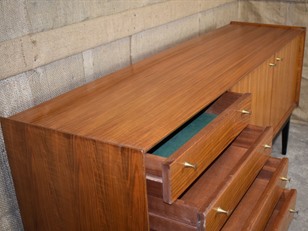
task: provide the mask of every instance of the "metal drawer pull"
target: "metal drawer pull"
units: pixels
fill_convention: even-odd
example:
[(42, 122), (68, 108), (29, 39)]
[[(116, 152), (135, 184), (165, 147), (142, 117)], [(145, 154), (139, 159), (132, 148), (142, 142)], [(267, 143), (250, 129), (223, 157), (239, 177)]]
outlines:
[(241, 110), (241, 113), (244, 114), (250, 114), (252, 113), (246, 110)]
[(192, 164), (188, 162), (184, 162), (184, 167), (196, 169), (195, 170), (197, 169), (197, 165), (196, 164)]
[(269, 63), (270, 68), (271, 67), (275, 67), (277, 65), (274, 63)]
[(295, 213), (298, 214), (300, 212), (297, 210), (293, 209), (289, 209), (290, 214), (291, 213)]
[(269, 149), (271, 148), (271, 146), (267, 144), (266, 145), (265, 143), (264, 148)]
[(276, 57), (276, 61), (283, 61), (284, 58), (282, 57)]
[(286, 181), (290, 182), (291, 180), (291, 178), (284, 177), (280, 177), (280, 180), (285, 181)]
[(229, 211), (227, 211), (219, 207), (215, 209), (217, 213), (227, 214), (226, 215), (228, 216), (229, 215)]

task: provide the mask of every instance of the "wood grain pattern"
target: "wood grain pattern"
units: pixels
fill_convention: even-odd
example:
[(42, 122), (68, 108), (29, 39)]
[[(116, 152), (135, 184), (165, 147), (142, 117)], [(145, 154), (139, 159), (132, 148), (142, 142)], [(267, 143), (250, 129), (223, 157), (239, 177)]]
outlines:
[[(304, 36), (303, 34), (294, 38), (274, 54), (261, 65), (242, 79), (234, 86), (231, 89), (231, 91), (243, 93), (248, 92), (252, 93), (252, 108), (254, 112), (251, 119), (251, 123), (260, 126), (273, 126), (274, 131), (273, 135), (276, 136), (285, 122), (290, 117), (291, 113), (298, 103), (299, 97), (299, 87), (301, 80), (301, 75), (299, 78), (299, 71), (301, 74), (302, 60), (298, 57), (302, 57), (302, 39)], [(270, 66), (271, 63), (274, 66)]]
[(265, 150), (262, 144), (270, 141), (272, 136), (272, 131), (270, 128), (262, 129), (254, 126), (250, 126), (244, 130), (255, 130), (243, 132), (243, 135), (252, 134), (254, 139), (248, 138), (247, 148), (237, 146), (232, 144), (198, 179), (177, 201), (170, 205), (163, 203), (162, 199), (153, 196), (149, 196), (149, 212), (166, 217), (169, 219), (180, 220), (184, 223), (191, 225), (198, 226), (200, 230), (204, 230), (204, 226), (208, 230), (219, 230), (228, 217), (220, 213), (219, 216), (215, 210), (216, 206), (232, 211), (246, 191), (258, 173), (269, 156), (270, 150)]
[[(244, 94), (243, 96), (238, 98), (207, 126), (197, 134), (194, 138), (189, 141), (163, 163), (163, 198), (167, 203), (171, 203), (177, 199), (187, 188), (215, 159), (233, 140), (247, 125), (249, 120), (249, 115), (241, 113), (242, 110), (246, 110), (250, 111), (250, 94)], [(197, 165), (196, 169), (187, 168), (182, 164), (186, 162)], [(228, 98), (228, 95), (233, 95), (229, 93), (222, 96), (218, 101), (224, 101), (224, 98)]]
[(265, 231), (287, 231), (292, 220), (295, 215), (288, 210), (292, 209), (296, 210), (295, 206), (296, 202), (296, 197), (297, 193), (295, 189), (290, 189), (292, 190), (284, 190), (281, 197), (280, 198), (271, 217), (266, 226)]
[(286, 176), (288, 160), (285, 158), (280, 160), (280, 159), (273, 158), (271, 157), (267, 162), (246, 194), (237, 207), (228, 221), (227, 221), (222, 230), (228, 231), (239, 230), (255, 231), (264, 230), (265, 227), (278, 201), (284, 187), (286, 183), (279, 178), (282, 176)]
[(160, 216), (155, 214), (149, 213), (149, 218), (150, 222), (152, 225), (150, 229), (152, 231), (170, 231), (174, 230), (179, 231), (196, 231), (198, 230), (197, 227), (187, 225), (187, 224), (179, 222), (178, 221), (169, 219), (165, 217)]
[[(205, 111), (208, 113), (214, 113), (218, 115), (213, 121), (206, 126), (168, 158), (163, 158), (150, 154), (146, 154), (145, 157), (146, 171), (148, 175), (154, 175), (162, 178), (161, 182), (163, 191), (162, 191), (164, 200), (168, 203), (172, 203), (179, 195), (183, 193), (186, 189), (223, 150), (247, 125), (249, 120), (250, 115), (242, 114), (241, 110), (245, 110), (250, 111), (250, 100), (251, 96), (248, 94), (240, 94), (227, 92), (223, 95)], [(148, 183), (148, 190), (150, 194), (155, 193), (156, 196), (160, 189), (159, 183)], [(198, 167), (195, 169), (187, 168), (182, 164), (186, 162), (191, 163)], [(155, 177), (154, 181), (158, 180)]]
[(4, 136), (17, 196), (25, 230), (107, 230), (148, 230), (147, 204), (143, 162), (143, 153), (124, 147), (119, 147), (93, 140), (60, 132), (3, 119), (1, 122), (5, 132)]
[(296, 57), (298, 54), (297, 46), (298, 47), (298, 37), (290, 42), (279, 51), (275, 54), (275, 58), (273, 62), (277, 65), (273, 69), (273, 80), (271, 106), (271, 123), (276, 130), (280, 123), (284, 123), (289, 116), (285, 114), (290, 110), (290, 107), (292, 111), (295, 107), (297, 91), (296, 93), (297, 81), (296, 77), (297, 73), (296, 66), (297, 68), (297, 61)]
[(122, 144), (147, 151), (192, 116), (238, 82), (240, 78), (257, 67), (267, 58), (289, 41), (300, 34), (301, 30), (286, 29), (246, 25), (232, 24), (220, 29), (217, 33), (226, 36), (225, 39), (215, 39), (216, 32), (204, 35), (192, 41), (146, 60), (103, 78), (79, 88), (25, 112), (12, 117), (13, 119), (51, 128), (56, 130), (104, 141), (105, 143)]
[(269, 63), (272, 63), (274, 60), (274, 56), (272, 56), (266, 60), (259, 66), (242, 79), (234, 86), (229, 90), (233, 92), (246, 93), (248, 92), (252, 94), (252, 108), (253, 114), (252, 112), (250, 123), (255, 125), (262, 126), (271, 126), (271, 109), (272, 87), (272, 82), (273, 68), (269, 68)]
[[(239, 110), (251, 108), (247, 95), (227, 112), (220, 105), (210, 108), (213, 112), (222, 114), (209, 128), (204, 129), (167, 159), (153, 158), (147, 152), (166, 137), (238, 83), (239, 88), (235, 87), (236, 91), (253, 93), (253, 120), (256, 124), (269, 125), (274, 121), (274, 133), (277, 132), (298, 102), (305, 36), (305, 29), (299, 27), (277, 26), (235, 22), (222, 28), (197, 37), (142, 61), (13, 116), (1, 119), (7, 151), (25, 229), (32, 230), (149, 230), (149, 211), (157, 215), (154, 220), (163, 222), (170, 228), (174, 219), (177, 228), (180, 221), (190, 228), (217, 230), (226, 219), (216, 219), (212, 209), (221, 204), (232, 210), (263, 161), (262, 154), (255, 160), (254, 165), (247, 163), (242, 155), (261, 152), (255, 142), (262, 129), (244, 133), (247, 138), (238, 138), (228, 151), (234, 155), (230, 160), (209, 174), (208, 183), (214, 188), (210, 189), (195, 186), (196, 190), (202, 197), (193, 196), (193, 186), (189, 186), (214, 160), (248, 122), (248, 116), (240, 115)], [(262, 194), (262, 201), (272, 200), (258, 209), (268, 211), (262, 215), (256, 214), (246, 226), (256, 225), (259, 229), (268, 216), (280, 191), (275, 189), (275, 183), (271, 183), (273, 189), (267, 189), (268, 195)], [(276, 58), (276, 55), (285, 55), (290, 68), (281, 65), (275, 70), (266, 68), (266, 62)], [(185, 192), (173, 205), (158, 203), (162, 181), (167, 188), (164, 192), (165, 201), (171, 202)], [(184, 161), (198, 164), (197, 171), (182, 168)], [(155, 189), (147, 202), (146, 173), (148, 178), (148, 189)], [(234, 178), (221, 180), (229, 174), (234, 174)], [(215, 183), (214, 176), (218, 173), (222, 174)], [(271, 91), (272, 87), (289, 89)], [(268, 172), (276, 166), (267, 164)], [(149, 176), (158, 181), (149, 182)], [(230, 163), (236, 164), (237, 171)], [(281, 75), (286, 81), (280, 81)], [(273, 104), (277, 108), (272, 112)], [(163, 161), (163, 173), (160, 168)], [(241, 166), (245, 161), (247, 167)]]

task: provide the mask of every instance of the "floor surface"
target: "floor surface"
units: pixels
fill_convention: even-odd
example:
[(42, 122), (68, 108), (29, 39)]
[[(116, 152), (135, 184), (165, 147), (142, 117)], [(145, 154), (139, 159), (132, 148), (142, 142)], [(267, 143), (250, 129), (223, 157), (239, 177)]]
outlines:
[(289, 231), (308, 231), (308, 126), (304, 125), (291, 123), (290, 127), (289, 140), (288, 146), (287, 155), (281, 155), (281, 137), (279, 136), (275, 141), (273, 147), (273, 156), (281, 158), (282, 157), (289, 157), (289, 177), (291, 178), (291, 182), (286, 187), (297, 189), (297, 204), (296, 209), (300, 211), (295, 217), (290, 226)]

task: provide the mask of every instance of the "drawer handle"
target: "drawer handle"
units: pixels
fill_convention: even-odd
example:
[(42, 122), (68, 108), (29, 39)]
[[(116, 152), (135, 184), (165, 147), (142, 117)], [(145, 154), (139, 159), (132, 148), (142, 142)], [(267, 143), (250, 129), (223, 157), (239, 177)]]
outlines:
[(243, 109), (242, 111), (241, 109), (241, 113), (244, 114), (250, 114), (252, 113), (248, 111)]
[(298, 214), (300, 212), (297, 210), (293, 209), (289, 209), (290, 214), (291, 213), (295, 213)]
[(195, 170), (197, 169), (197, 165), (196, 164), (192, 164), (188, 162), (184, 162), (184, 167), (196, 169)]
[(271, 67), (275, 67), (277, 65), (274, 63), (269, 63), (270, 68)]
[(280, 180), (285, 181), (286, 181), (290, 182), (291, 180), (291, 178), (284, 177), (280, 177)]
[(282, 57), (276, 57), (276, 61), (283, 61), (284, 58)]
[(217, 213), (218, 213), (226, 214), (228, 217), (230, 212), (223, 209), (219, 207), (215, 209)]
[(271, 147), (271, 145), (265, 144), (264, 147), (266, 149), (270, 149)]

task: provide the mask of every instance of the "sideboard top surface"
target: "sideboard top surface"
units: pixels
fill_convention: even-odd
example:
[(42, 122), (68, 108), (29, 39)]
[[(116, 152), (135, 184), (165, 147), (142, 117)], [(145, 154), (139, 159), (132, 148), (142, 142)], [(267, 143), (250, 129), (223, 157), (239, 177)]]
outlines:
[(226, 26), (211, 32), (199, 36), (121, 70), (71, 91), (11, 117), (9, 119), (57, 130), (68, 133), (87, 137), (121, 146), (127, 146), (146, 151), (152, 147), (203, 108), (232, 86), (243, 76), (256, 67), (280, 48), (293, 38), (303, 32), (304, 28), (290, 27), (278, 27), (244, 23), (232, 23)]

